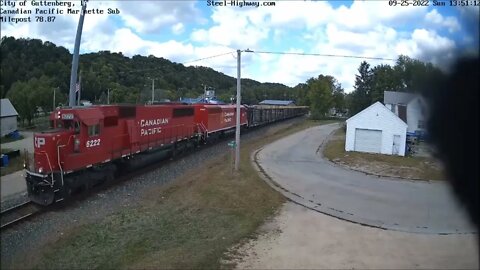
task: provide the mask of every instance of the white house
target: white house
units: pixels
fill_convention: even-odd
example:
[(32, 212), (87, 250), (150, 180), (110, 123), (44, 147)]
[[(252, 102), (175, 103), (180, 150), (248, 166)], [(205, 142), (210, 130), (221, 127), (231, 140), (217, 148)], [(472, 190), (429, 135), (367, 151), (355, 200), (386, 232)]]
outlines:
[(1, 110), (0, 117), (0, 136), (4, 136), (16, 130), (17, 130), (17, 118), (18, 114), (17, 112), (11, 103), (9, 99), (1, 99), (0, 104), (1, 107), (0, 112)]
[(404, 121), (408, 126), (407, 131), (413, 133), (417, 131), (422, 131), (423, 133), (426, 129), (426, 123), (428, 115), (427, 116), (428, 109), (426, 100), (421, 96), (416, 94), (401, 92), (384, 91), (384, 102), (385, 106)]
[(345, 151), (353, 151), (405, 156), (407, 124), (380, 102), (376, 102), (357, 114), (346, 120), (347, 125), (345, 146)]

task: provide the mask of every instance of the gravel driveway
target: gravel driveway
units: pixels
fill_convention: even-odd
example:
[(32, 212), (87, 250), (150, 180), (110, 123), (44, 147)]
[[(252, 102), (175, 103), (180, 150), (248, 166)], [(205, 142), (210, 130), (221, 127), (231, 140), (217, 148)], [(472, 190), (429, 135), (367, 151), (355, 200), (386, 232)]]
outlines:
[(479, 269), (479, 264), (477, 235), (439, 235), (411, 233), (383, 230), (359, 225), (337, 219), (305, 208), (294, 203), (288, 202), (284, 206), (276, 218), (264, 225), (257, 240), (253, 240), (238, 248), (235, 253), (240, 254), (242, 258), (236, 260), (238, 269)]

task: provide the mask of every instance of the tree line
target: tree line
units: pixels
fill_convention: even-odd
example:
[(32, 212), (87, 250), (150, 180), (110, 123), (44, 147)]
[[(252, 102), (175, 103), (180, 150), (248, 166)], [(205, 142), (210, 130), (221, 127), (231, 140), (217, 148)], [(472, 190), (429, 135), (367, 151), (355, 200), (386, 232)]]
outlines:
[(355, 80), (354, 91), (345, 96), (345, 100), (349, 115), (353, 115), (357, 113), (372, 104), (378, 101), (383, 102), (383, 95), (384, 91), (394, 91), (415, 93), (428, 96), (435, 92), (435, 88), (434, 83), (445, 76), (441, 70), (430, 63), (425, 63), (421, 61), (400, 55), (393, 66), (383, 64), (372, 67), (365, 60), (361, 63), (358, 69), (358, 73)]
[[(155, 85), (155, 100), (169, 99), (173, 101), (182, 98), (194, 98), (202, 95), (205, 86), (215, 89), (218, 99), (229, 102), (236, 92), (236, 79), (207, 67), (197, 66), (185, 66), (154, 55), (126, 57), (122, 54), (108, 51), (102, 51), (81, 55), (79, 68), (81, 80), (81, 98), (97, 104), (106, 104), (108, 94), (110, 103), (124, 103), (143, 104), (151, 99), (152, 79)], [(242, 104), (257, 104), (264, 99), (293, 100), (298, 105), (310, 106), (312, 116), (316, 118), (326, 117), (332, 111), (351, 114), (369, 105), (374, 101), (383, 99), (383, 90), (402, 91), (421, 91), (420, 83), (423, 75), (438, 72), (432, 65), (401, 56), (394, 67), (383, 65), (372, 68), (365, 62), (361, 63), (353, 92), (346, 95), (340, 83), (332, 76), (323, 74), (292, 87), (277, 83), (262, 83), (249, 79), (242, 79)], [(70, 81), (70, 72), (72, 56), (68, 50), (51, 42), (34, 39), (16, 39), (12, 37), (2, 37), (0, 45), (1, 60), (0, 87), (0, 96), (9, 98), (19, 113), (21, 121), (31, 122), (39, 110), (49, 113), (55, 106), (66, 105)], [(52, 103), (55, 91), (55, 104)]]

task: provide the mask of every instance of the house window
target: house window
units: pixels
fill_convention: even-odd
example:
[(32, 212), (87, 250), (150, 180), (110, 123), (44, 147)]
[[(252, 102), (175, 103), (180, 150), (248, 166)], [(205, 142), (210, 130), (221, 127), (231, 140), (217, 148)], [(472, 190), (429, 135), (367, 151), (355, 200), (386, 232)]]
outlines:
[(421, 120), (419, 120), (418, 123), (418, 128), (424, 129), (425, 127), (425, 121)]
[(100, 125), (98, 124), (96, 125), (88, 126), (88, 134), (90, 137), (93, 136), (99, 135), (100, 129)]

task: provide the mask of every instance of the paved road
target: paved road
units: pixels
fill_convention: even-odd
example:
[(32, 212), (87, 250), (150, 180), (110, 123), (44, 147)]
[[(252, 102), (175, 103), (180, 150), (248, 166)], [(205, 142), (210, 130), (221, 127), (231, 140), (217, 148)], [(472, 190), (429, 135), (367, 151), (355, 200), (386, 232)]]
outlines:
[(15, 150), (19, 150), (24, 151), (22, 150), (26, 149), (31, 153), (32, 153), (34, 148), (33, 145), (33, 132), (27, 131), (23, 131), (22, 130), (21, 135), (25, 137), (23, 139), (7, 143), (3, 143), (1, 144), (1, 148), (7, 148)]
[(447, 183), (441, 182), (412, 181), (389, 178), (380, 178), (349, 170), (336, 166), (321, 158), (321, 146), (329, 134), (339, 127), (337, 123), (316, 127), (297, 133), (266, 146), (256, 154), (257, 163), (264, 171), (268, 178), (278, 186), (281, 192), (294, 201), (317, 211), (350, 221), (375, 227), (400, 231), (423, 233), (467, 233), (475, 231), (464, 212), (455, 199)]
[[(1, 177), (0, 186), (1, 194), (0, 198), (2, 202), (16, 195), (26, 193), (27, 190), (24, 176), (23, 175), (25, 171), (21, 170), (8, 175), (6, 175)], [(23, 139), (7, 143), (2, 143), (1, 146), (2, 149), (8, 148), (14, 150), (19, 150), (23, 152), (26, 148), (29, 153), (33, 153), (33, 132), (27, 131), (22, 131), (21, 135), (25, 137)]]
[(17, 195), (26, 193), (27, 191), (26, 183), (23, 170), (21, 170), (1, 177), (0, 186), (1, 202), (5, 202), (4, 201)]

